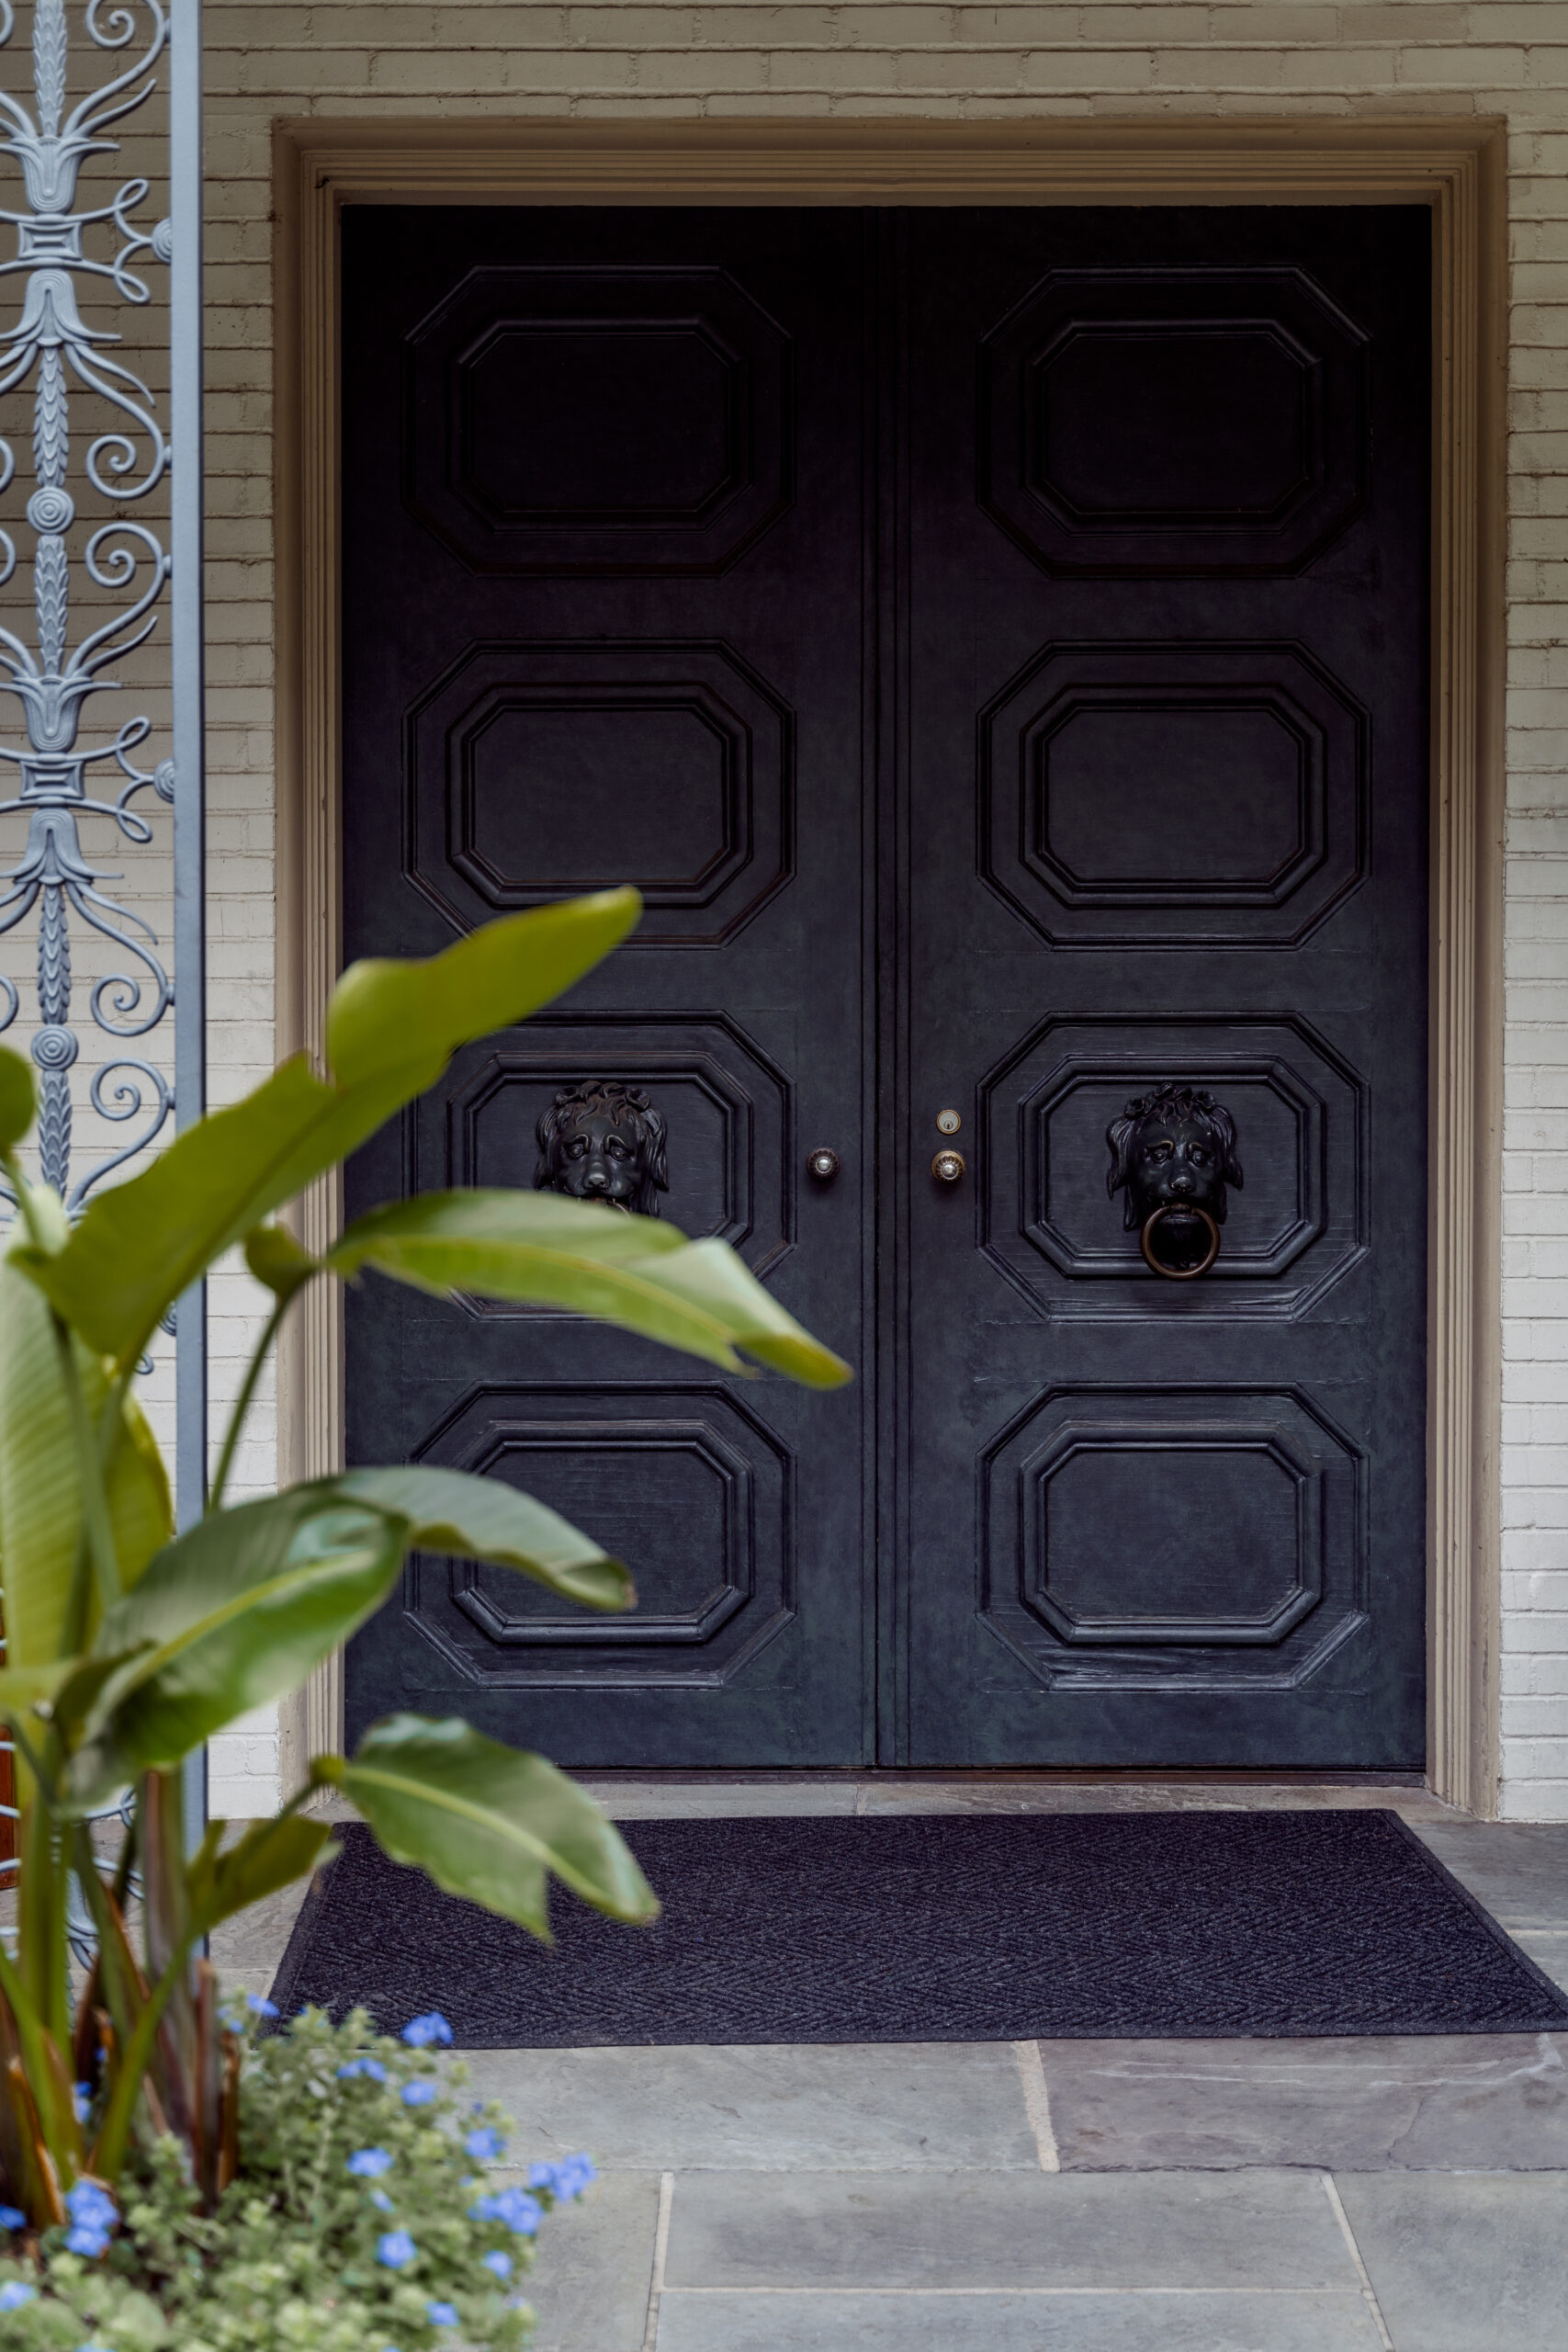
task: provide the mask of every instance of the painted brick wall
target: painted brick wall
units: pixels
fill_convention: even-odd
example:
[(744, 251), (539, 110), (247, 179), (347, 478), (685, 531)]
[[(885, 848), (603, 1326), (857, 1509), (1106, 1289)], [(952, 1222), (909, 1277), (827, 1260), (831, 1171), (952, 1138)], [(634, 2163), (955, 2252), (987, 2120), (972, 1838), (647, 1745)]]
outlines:
[[(943, 6), (773, 4), (773, 0), (623, 0), (583, 6), (333, 0), (317, 6), (209, 0), (209, 266), (215, 1093), (221, 1100), (270, 1061), (271, 910), (269, 121), (275, 115), (726, 116), (1035, 117), (1486, 113), (1511, 121), (1512, 325), (1505, 1504), (1504, 1812), (1568, 1818), (1568, 7), (1495, 0), (1349, 0), (1348, 5)], [(276, 1747), (265, 1722), (217, 1745), (213, 1796), (231, 1813), (271, 1800)], [(219, 1384), (229, 1382), (252, 1302), (239, 1276), (217, 1286)], [(246, 1471), (265, 1476), (272, 1427), (259, 1417)]]

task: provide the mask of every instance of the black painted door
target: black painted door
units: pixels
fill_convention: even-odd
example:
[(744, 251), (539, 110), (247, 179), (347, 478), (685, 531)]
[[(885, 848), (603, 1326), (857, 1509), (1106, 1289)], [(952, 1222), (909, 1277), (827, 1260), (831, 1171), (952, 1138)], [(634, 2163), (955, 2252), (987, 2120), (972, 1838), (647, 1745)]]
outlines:
[[(578, 1762), (1416, 1766), (1423, 1753), (1427, 220), (1416, 212), (921, 210), (908, 214), (371, 211), (345, 216), (345, 870), (349, 952), (429, 949), (485, 914), (604, 879), (642, 882), (650, 905), (640, 940), (548, 1019), (466, 1057), (441, 1100), (351, 1172), (351, 1194), (501, 1178), (640, 1192), (689, 1230), (730, 1233), (793, 1309), (862, 1367), (852, 1399), (713, 1380), (616, 1334), (373, 1289), (350, 1304), (350, 1452), (457, 1462), (525, 1482), (623, 1550), (639, 1570), (642, 1619), (584, 1629), (497, 1579), (427, 1561), (350, 1654), (350, 1714), (458, 1703), (491, 1727)], [(825, 1184), (806, 1171), (818, 1143), (843, 1163)]]
[[(1097, 214), (916, 214), (909, 219), (908, 854), (909, 1259), (905, 1754), (913, 1761), (1408, 1767), (1423, 1758), (1427, 243), (1422, 215), (1120, 211)], [(1221, 1252), (1208, 1273), (1173, 1280), (1145, 1262), (1140, 1230), (1172, 1184), (1215, 1215)], [(927, 1175), (942, 1108), (964, 1113), (969, 1171), (951, 1186)], [(1196, 1259), (1168, 1216), (1150, 1236), (1156, 1257)]]
[[(725, 1237), (808, 1328), (859, 1360), (866, 1282), (863, 925), (863, 554), (859, 227), (830, 213), (375, 210), (344, 221), (344, 865), (346, 952), (427, 952), (492, 915), (612, 881), (636, 880), (648, 909), (635, 939), (552, 1012), (458, 1057), (442, 1091), (350, 1170), (350, 1204), (449, 1184), (610, 1180), (620, 1149), (649, 1204), (689, 1234)], [(497, 1475), (538, 1494), (633, 1565), (642, 1603), (635, 1617), (588, 1619), (513, 1577), (425, 1559), (349, 1653), (350, 1727), (393, 1705), (451, 1712), (570, 1764), (851, 1762), (869, 1751), (869, 1538), (863, 1509), (866, 1383), (827, 1400), (774, 1377), (728, 1380), (694, 1361), (563, 1316), (435, 1302), (376, 1284), (348, 1306), (347, 1433), (351, 1459), (411, 1457)], [(830, 1140), (844, 1163), (836, 1186), (812, 1185), (804, 1155)]]

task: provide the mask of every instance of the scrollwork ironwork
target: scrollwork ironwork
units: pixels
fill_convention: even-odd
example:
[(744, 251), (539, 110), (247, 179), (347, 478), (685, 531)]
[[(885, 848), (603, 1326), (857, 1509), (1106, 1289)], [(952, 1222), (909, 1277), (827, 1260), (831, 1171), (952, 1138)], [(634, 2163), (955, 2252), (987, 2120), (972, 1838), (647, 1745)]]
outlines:
[[(123, 840), (144, 845), (154, 838), (149, 817), (131, 804), (149, 789), (166, 806), (174, 797), (171, 762), (143, 769), (133, 756), (152, 732), (151, 719), (138, 715), (103, 741), (82, 741), (83, 714), (90, 697), (122, 684), (107, 673), (149, 638), (171, 572), (168, 550), (154, 527), (119, 514), (91, 529), (80, 551), (80, 571), (119, 607), (71, 645), (72, 533), (78, 509), (69, 483), (72, 385), (108, 404), (118, 417), (89, 441), (80, 463), (88, 486), (118, 507), (148, 497), (166, 477), (171, 453), (152, 391), (107, 349), (119, 335), (84, 320), (78, 288), (104, 279), (126, 303), (147, 304), (150, 285), (130, 264), (144, 255), (166, 266), (173, 251), (169, 220), (144, 228), (134, 217), (152, 189), (146, 178), (126, 179), (105, 206), (77, 209), (77, 179), (87, 158), (118, 152), (105, 131), (152, 96), (169, 34), (164, 0), (88, 0), (82, 20), (88, 41), (107, 56), (134, 51), (133, 59), (67, 110), (69, 30), (64, 0), (35, 0), (32, 22), (33, 109), (0, 87), (0, 153), (19, 165), (28, 209), (0, 211), (17, 234), (16, 256), (0, 260), (0, 277), (26, 274), (17, 317), (0, 335), (0, 395), (32, 385), (31, 459), (34, 486), (24, 509), (32, 544), (33, 643), (0, 624), (0, 689), (21, 704), (26, 743), (0, 741), (0, 760), (17, 770), (17, 788), (0, 813), (28, 820), (22, 856), (0, 879), (0, 936), (37, 914), (37, 1026), (29, 1042), (39, 1086), (39, 1146), (42, 1175), (76, 1210), (95, 1185), (151, 1145), (173, 1115), (173, 1087), (150, 1061), (117, 1052), (92, 1075), (87, 1098), (99, 1119), (133, 1128), (130, 1138), (72, 1182), (73, 1072), (82, 1051), (72, 1020), (71, 916), (125, 951), (128, 967), (96, 978), (87, 999), (93, 1024), (117, 1045), (155, 1031), (175, 1000), (152, 926), (99, 888), (107, 875), (83, 845), (82, 820), (105, 819)], [(15, 981), (0, 974), (0, 1033), (22, 1016)], [(0, 586), (16, 574), (19, 559), (14, 537), (0, 529)], [(16, 450), (0, 439), (0, 492), (15, 479)], [(16, 28), (10, 0), (0, 0), (0, 49)], [(88, 232), (107, 230), (113, 250), (104, 258), (88, 250)], [(118, 771), (96, 797), (90, 771)]]

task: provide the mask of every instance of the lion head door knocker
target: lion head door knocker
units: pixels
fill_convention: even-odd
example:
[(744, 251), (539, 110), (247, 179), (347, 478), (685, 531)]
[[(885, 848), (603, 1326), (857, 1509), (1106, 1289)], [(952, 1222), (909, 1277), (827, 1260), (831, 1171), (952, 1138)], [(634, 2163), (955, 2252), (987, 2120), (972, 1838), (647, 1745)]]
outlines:
[(1134, 1100), (1106, 1131), (1112, 1161), (1106, 1182), (1110, 1196), (1124, 1192), (1124, 1228), (1139, 1232), (1143, 1257), (1152, 1272), (1170, 1280), (1190, 1280), (1208, 1272), (1220, 1252), (1220, 1229), (1227, 1215), (1226, 1186), (1243, 1187), (1235, 1122), (1230, 1113), (1206, 1090), (1168, 1082)]
[(603, 1202), (624, 1212), (658, 1216), (658, 1194), (668, 1189), (666, 1121), (642, 1089), (612, 1081), (588, 1080), (561, 1090), (537, 1121), (536, 1133), (540, 1155), (534, 1180), (535, 1190), (549, 1190), (579, 1199)]

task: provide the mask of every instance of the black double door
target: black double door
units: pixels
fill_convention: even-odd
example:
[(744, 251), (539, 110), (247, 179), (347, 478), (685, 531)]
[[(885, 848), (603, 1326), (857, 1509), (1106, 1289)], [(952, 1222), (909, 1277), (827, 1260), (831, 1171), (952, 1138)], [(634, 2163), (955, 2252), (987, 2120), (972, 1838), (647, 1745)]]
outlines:
[(444, 1086), (350, 1169), (348, 1204), (465, 1182), (604, 1189), (733, 1244), (795, 1314), (857, 1365), (855, 1387), (824, 1398), (770, 1376), (733, 1381), (622, 1334), (476, 1301), (442, 1305), (373, 1281), (348, 1303), (349, 1456), (460, 1464), (538, 1492), (635, 1566), (637, 1615), (589, 1623), (511, 1577), (426, 1557), (349, 1652), (350, 1733), (389, 1706), (454, 1712), (573, 1765), (1056, 1764), (1413, 1768), (1423, 1760), (1427, 217), (1415, 210), (363, 209), (344, 215), (344, 860), (347, 954), (429, 953), (491, 916), (608, 882), (637, 882), (648, 908), (636, 939), (549, 1013), (460, 1055)]

